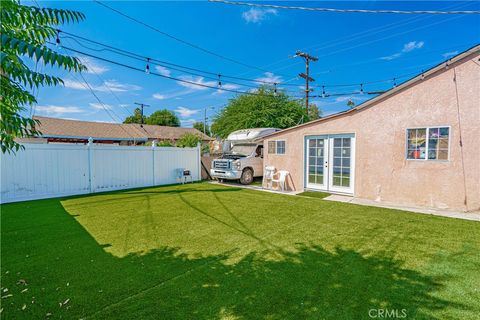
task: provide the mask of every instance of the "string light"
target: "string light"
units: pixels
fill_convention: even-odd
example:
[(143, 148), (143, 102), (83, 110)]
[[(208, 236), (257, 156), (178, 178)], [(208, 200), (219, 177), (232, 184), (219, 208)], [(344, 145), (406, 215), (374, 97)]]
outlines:
[(147, 63), (145, 68), (145, 72), (146, 74), (150, 74), (150, 65), (149, 67), (150, 58), (147, 58)]
[[(130, 58), (142, 61), (148, 60), (156, 65), (170, 68), (177, 71), (180, 71), (195, 75), (207, 77), (203, 75), (197, 74), (190, 71), (193, 70), (203, 74), (209, 74), (213, 76), (208, 79), (215, 80), (217, 73), (184, 66), (152, 58), (148, 58), (137, 53), (113, 47), (112, 46), (89, 39), (58, 29), (57, 30), (57, 46), (61, 39), (66, 38), (64, 35), (59, 39), (58, 33), (62, 32), (66, 35), (73, 37), (71, 39), (76, 41), (81, 46), (91, 50), (95, 50), (82, 45), (77, 39), (77, 38), (83, 41), (87, 41), (100, 46), (108, 48), (106, 49), (96, 50), (99, 51), (107, 50)], [(257, 79), (253, 79), (226, 75), (222, 75), (223, 78), (236, 79), (249, 82), (261, 83), (273, 85), (273, 82), (265, 81)], [(358, 86), (358, 83), (353, 83), (351, 84), (332, 84), (324, 85), (327, 87), (337, 87)], [(391, 78), (387, 79), (365, 82), (362, 84), (378, 84), (383, 82), (387, 83), (387, 82), (391, 83)], [(416, 72), (412, 72), (407, 74), (399, 75), (394, 79), (404, 78), (412, 75), (419, 74)], [(279, 83), (283, 86), (296, 86), (298, 84), (277, 82), (277, 86)], [(241, 85), (250, 86), (247, 84), (237, 84)], [(235, 83), (230, 81), (229, 81), (229, 83)]]
[(326, 96), (325, 91), (325, 87), (326, 86), (322, 85), (322, 98), (325, 98), (325, 94)]
[(424, 70), (422, 70), (421, 79), (422, 80), (424, 80), (425, 79)]
[(394, 88), (397, 87), (396, 78), (393, 78), (393, 86)]
[(360, 94), (364, 95), (362, 94), (364, 94), (363, 85), (364, 84), (360, 84)]
[(277, 83), (274, 83), (274, 95), (278, 94), (277, 93)]
[(218, 87), (221, 88), (222, 87), (221, 76), (222, 75), (218, 74)]
[(59, 46), (60, 46), (60, 40), (59, 36), (60, 30), (57, 29), (56, 32), (56, 38), (55, 42), (56, 40), (56, 45)]

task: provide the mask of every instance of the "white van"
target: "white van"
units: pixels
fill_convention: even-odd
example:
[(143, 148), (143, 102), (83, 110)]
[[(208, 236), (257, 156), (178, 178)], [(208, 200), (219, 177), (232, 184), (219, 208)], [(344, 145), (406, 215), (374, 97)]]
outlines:
[(212, 161), (210, 173), (213, 178), (220, 180), (240, 180), (241, 183), (246, 185), (252, 183), (254, 177), (258, 177), (263, 176), (263, 137), (281, 130), (274, 128), (253, 128), (251, 129), (244, 129), (233, 132), (228, 136), (224, 144), (223, 154), (218, 158)]

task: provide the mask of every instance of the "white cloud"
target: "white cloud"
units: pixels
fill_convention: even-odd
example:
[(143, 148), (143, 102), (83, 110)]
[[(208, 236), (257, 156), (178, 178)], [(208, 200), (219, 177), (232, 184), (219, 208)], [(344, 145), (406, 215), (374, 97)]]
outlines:
[(399, 53), (397, 53), (387, 56), (382, 57), (379, 59), (386, 60), (393, 60), (400, 57), (403, 54)]
[(177, 107), (179, 108), (175, 109), (175, 112), (179, 113), (180, 117), (185, 118), (190, 117), (195, 114), (199, 112), (199, 110), (191, 109), (184, 107)]
[(167, 97), (166, 96), (158, 93), (156, 93), (152, 95), (153, 98), (159, 100), (163, 100)]
[(111, 110), (112, 108), (112, 106), (107, 104), (93, 103), (89, 103), (89, 104), (93, 109), (100, 110), (104, 110), (106, 109)]
[(423, 47), (424, 43), (423, 41), (412, 41), (405, 44), (402, 50), (404, 53), (412, 51), (416, 49), (419, 49)]
[(441, 55), (445, 58), (449, 58), (449, 57), (457, 55), (459, 53), (457, 49), (456, 51), (447, 52)]
[(81, 56), (77, 58), (79, 58), (82, 64), (83, 64), (87, 67), (87, 71), (85, 72), (89, 73), (102, 74), (109, 70), (106, 66), (100, 64), (93, 59), (89, 57), (83, 56)]
[(186, 119), (180, 120), (181, 124), (181, 126), (185, 127), (188, 126), (192, 126), (194, 122), (198, 121), (192, 118), (189, 119)]
[(130, 84), (121, 83), (115, 80), (107, 80), (105, 81), (104, 81), (103, 85), (97, 88), (97, 90), (102, 91), (110, 91), (107, 89), (109, 89), (114, 92), (121, 92), (130, 91), (134, 90), (135, 91), (143, 89), (141, 87), (136, 85)]
[(209, 86), (213, 87), (217, 86), (217, 82), (215, 81), (207, 81), (203, 78), (205, 77), (197, 76), (199, 77), (187, 76), (181, 76), (178, 78), (190, 82), (187, 82), (177, 81), (179, 85), (189, 88), (193, 90), (203, 90), (208, 89), (208, 88), (204, 86)]
[(390, 61), (388, 60), (393, 60), (398, 58), (402, 56), (404, 54), (412, 51), (417, 49), (421, 49), (424, 45), (424, 41), (411, 41), (409, 42), (404, 44), (404, 45), (401, 51), (388, 56), (381, 57), (380, 59)]
[(88, 88), (84, 82), (77, 81), (69, 79), (63, 79), (64, 87), (71, 89), (78, 90), (88, 90)]
[(165, 67), (161, 66), (156, 65), (158, 66), (155, 67), (158, 72), (162, 75), (166, 76), (170, 76), (171, 75), (171, 71)]
[[(111, 91), (114, 92), (118, 92), (135, 91), (140, 90), (143, 88), (137, 85), (121, 83), (116, 80), (106, 80), (100, 86), (96, 86), (91, 84), (89, 84), (93, 91), (107, 92)], [(90, 90), (86, 83), (79, 81), (68, 79), (64, 79), (64, 86), (67, 88), (77, 90)]]
[(221, 90), (223, 89), (230, 90), (235, 90), (240, 88), (240, 86), (239, 85), (231, 84), (225, 83), (227, 84), (222, 84), (221, 89), (219, 89), (213, 92), (212, 95), (213, 95), (221, 94), (226, 93), (230, 91)]
[(256, 78), (255, 80), (259, 81), (260, 82), (279, 83), (282, 81), (282, 77), (280, 76), (275, 75), (271, 72), (265, 72), (263, 77)]
[(41, 115), (41, 114), (48, 115), (52, 116), (50, 115), (60, 116), (64, 114), (81, 113), (85, 111), (77, 107), (71, 106), (64, 106), (48, 105), (42, 106), (40, 105), (35, 107), (36, 114)]
[(248, 23), (260, 23), (268, 18), (273, 15), (277, 15), (278, 13), (279, 12), (275, 9), (262, 9), (252, 8), (242, 13), (242, 18)]

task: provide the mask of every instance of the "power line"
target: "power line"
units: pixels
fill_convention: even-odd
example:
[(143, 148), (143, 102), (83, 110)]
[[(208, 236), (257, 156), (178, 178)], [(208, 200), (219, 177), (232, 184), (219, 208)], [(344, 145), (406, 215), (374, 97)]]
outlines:
[[(89, 70), (97, 76), (103, 84), (119, 103), (119, 107), (120, 106), (126, 111), (127, 115), (130, 115), (130, 112), (124, 105), (117, 95), (115, 94), (106, 81), (104, 81), (102, 77), (92, 68), (89, 68)], [(87, 66), (88, 69), (88, 63), (84, 63), (86, 62), (80, 58), (81, 63)]]
[[(185, 83), (196, 86), (203, 87), (216, 90), (220, 90), (239, 94), (256, 95), (260, 95), (259, 93), (250, 91), (243, 91), (221, 87), (213, 86), (201, 83), (194, 82), (183, 79), (173, 77), (164, 75), (154, 72), (150, 71), (148, 74), (168, 79), (179, 82)], [(74, 49), (69, 47), (61, 46), (64, 48), (73, 52), (80, 54), (103, 61), (109, 63), (126, 68), (132, 70), (140, 72), (145, 73), (144, 69), (136, 67), (112, 60), (97, 56)], [(333, 93), (326, 95), (326, 97), (331, 96), (352, 95), (359, 94), (359, 92), (348, 92), (343, 93)], [(297, 96), (289, 95), (293, 98), (302, 98)], [(54, 45), (54, 43), (48, 42), (49, 44)], [(372, 92), (368, 94), (373, 94)]]
[[(89, 50), (100, 52), (105, 51), (113, 52), (132, 59), (144, 62), (153, 62), (153, 64), (192, 75), (204, 77), (206, 79), (218, 81), (218, 75), (221, 79), (226, 78), (239, 79), (239, 80), (270, 85), (275, 87), (280, 86), (298, 86), (298, 84), (286, 83), (291, 80), (280, 82), (273, 82), (232, 76), (221, 73), (212, 72), (186, 66), (154, 58), (150, 58), (146, 56), (130, 51), (119, 48), (100, 42), (80, 36), (62, 30), (58, 30), (61, 36), (62, 33), (72, 37), (63, 36), (61, 39), (71, 39), (81, 46)], [(380, 80), (358, 82), (354, 83), (326, 84), (315, 86), (328, 88), (333, 87), (346, 87), (373, 84), (392, 82), (394, 78), (399, 79), (410, 75), (414, 73), (407, 74)], [(96, 49), (83, 45), (77, 38), (94, 44), (100, 46), (107, 48), (108, 49)], [(255, 88), (257, 87), (244, 83), (230, 82), (227, 84), (232, 84)], [(211, 77), (206, 75), (215, 75), (215, 77)], [(190, 72), (189, 70), (197, 71), (195, 72)]]
[[(149, 74), (179, 82), (185, 83), (196, 86), (219, 90), (236, 93), (243, 94), (258, 95), (257, 93), (226, 88), (221, 86), (214, 86), (202, 83), (195, 82), (184, 79), (178, 78), (160, 74), (152, 71), (150, 71)], [(79, 50), (63, 46), (64, 48), (74, 52), (106, 62), (110, 63), (127, 68), (133, 70), (139, 71), (145, 74), (145, 70), (137, 67), (132, 66), (119, 62), (108, 59), (83, 52)], [(54, 43), (48, 42), (49, 44), (54, 45)]]
[[(122, 49), (103, 43), (80, 36), (62, 30), (58, 30), (59, 33), (63, 33), (72, 37), (62, 37), (62, 39), (70, 39), (75, 41), (76, 43), (85, 48), (94, 51), (108, 51), (134, 59), (142, 61), (148, 61), (153, 62), (157, 65), (164, 67), (198, 76), (207, 77), (205, 74), (215, 76), (215, 78), (210, 77), (209, 79), (216, 80), (219, 75), (223, 78), (233, 79), (264, 84), (273, 85), (274, 82), (235, 76), (226, 75), (220, 72), (215, 72), (203, 70), (170, 62), (149, 57), (133, 52)], [(108, 49), (97, 49), (86, 46), (76, 39), (75, 38), (95, 44), (106, 48)], [(294, 84), (288, 84), (284, 82), (278, 84), (289, 86), (298, 86)], [(192, 71), (203, 73), (201, 74), (190, 72)], [(244, 85), (246, 84), (242, 84), (230, 82), (234, 84)]]
[(348, 13), (378, 13), (401, 14), (438, 14), (442, 15), (453, 14), (480, 14), (480, 11), (476, 10), (452, 11), (419, 10), (390, 10), (382, 9), (378, 10), (364, 9), (348, 9), (326, 8), (311, 7), (295, 6), (286, 6), (282, 5), (266, 4), (252, 3), (232, 1), (222, 0), (208, 0), (209, 2), (213, 2), (222, 3), (230, 5), (237, 5), (255, 7), (270, 8), (277, 9), (300, 10), (310, 11), (325, 12)]
[(102, 2), (97, 0), (92, 0), (96, 3), (128, 19), (146, 27), (154, 31), (170, 38), (176, 41), (184, 44), (201, 51), (208, 54), (212, 55), (216, 57), (239, 65), (253, 69), (259, 70), (265, 72), (269, 71), (249, 64), (247, 64), (239, 61), (225, 56), (217, 53), (213, 51), (209, 50), (187, 41), (179, 38), (161, 30), (144, 22), (137, 19), (109, 6)]

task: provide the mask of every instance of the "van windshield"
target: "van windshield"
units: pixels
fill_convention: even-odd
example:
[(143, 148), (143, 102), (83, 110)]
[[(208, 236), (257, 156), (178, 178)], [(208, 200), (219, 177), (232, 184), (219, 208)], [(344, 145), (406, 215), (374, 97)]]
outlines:
[(236, 144), (231, 148), (230, 153), (243, 156), (248, 156), (252, 154), (256, 147), (256, 144)]

